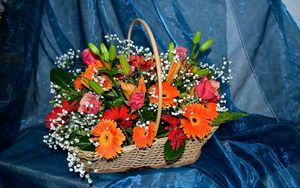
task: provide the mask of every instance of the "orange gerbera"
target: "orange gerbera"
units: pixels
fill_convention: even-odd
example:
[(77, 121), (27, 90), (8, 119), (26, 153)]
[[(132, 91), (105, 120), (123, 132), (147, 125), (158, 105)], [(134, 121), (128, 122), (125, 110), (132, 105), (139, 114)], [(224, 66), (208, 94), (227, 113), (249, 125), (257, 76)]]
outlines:
[(80, 90), (81, 91), (83, 87), (82, 81), (80, 77), (77, 77), (74, 81), (74, 85), (75, 89)]
[(92, 135), (98, 137), (95, 139), (98, 139), (99, 145), (96, 149), (97, 152), (101, 158), (110, 159), (117, 156), (117, 155), (121, 153), (121, 146), (122, 142), (126, 139), (120, 128), (117, 128), (117, 123), (111, 120), (102, 120), (96, 125), (92, 131)]
[[(162, 107), (169, 107), (177, 105), (177, 104), (178, 103), (173, 100), (177, 97), (179, 97), (180, 93), (177, 89), (176, 87), (170, 85), (170, 83), (164, 82), (162, 85), (163, 92), (162, 93)], [(149, 95), (150, 93), (149, 99), (151, 103), (158, 103), (158, 87), (156, 84), (149, 89)]]
[(136, 126), (133, 130), (133, 134), (132, 138), (135, 144), (138, 148), (146, 148), (146, 146), (151, 146), (156, 135), (156, 126), (154, 122), (152, 122), (146, 127)]
[(182, 115), (188, 119), (181, 119), (181, 126), (179, 127), (182, 127), (184, 132), (188, 138), (192, 137), (193, 138), (200, 137), (198, 138), (202, 139), (207, 135), (208, 135), (211, 130), (211, 125), (210, 125), (212, 121), (217, 115), (216, 109), (214, 104), (212, 104), (208, 103), (206, 106), (202, 104), (190, 104), (186, 105), (184, 109), (185, 113)]

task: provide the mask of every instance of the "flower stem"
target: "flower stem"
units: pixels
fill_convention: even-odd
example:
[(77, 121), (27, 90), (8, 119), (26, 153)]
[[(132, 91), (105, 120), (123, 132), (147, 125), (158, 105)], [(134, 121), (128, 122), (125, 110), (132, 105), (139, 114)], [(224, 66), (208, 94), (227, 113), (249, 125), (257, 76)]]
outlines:
[(127, 138), (128, 141), (131, 146), (133, 143), (131, 139), (126, 132), (126, 131), (121, 125), (120, 127), (124, 133), (126, 138)]
[(141, 110), (137, 110), (137, 111), (139, 115), (142, 120), (143, 122), (144, 120), (144, 119), (140, 111)]

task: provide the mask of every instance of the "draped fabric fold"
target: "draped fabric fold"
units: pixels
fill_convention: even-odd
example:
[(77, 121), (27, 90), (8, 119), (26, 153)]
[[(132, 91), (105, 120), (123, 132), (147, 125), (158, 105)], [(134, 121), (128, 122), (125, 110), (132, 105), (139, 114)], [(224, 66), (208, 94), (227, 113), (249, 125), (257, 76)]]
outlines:
[[(63, 151), (51, 151), (42, 141), (47, 131), (43, 124), (45, 114), (52, 108), (47, 101), (51, 98), (49, 72), (54, 66), (55, 57), (66, 53), (70, 48), (83, 50), (88, 42), (99, 43), (104, 40), (104, 35), (108, 33), (118, 34), (122, 38), (126, 37), (129, 23), (137, 17), (144, 19), (152, 29), (160, 51), (166, 50), (169, 42), (184, 46), (191, 46), (193, 33), (202, 30), (202, 42), (211, 37), (214, 41), (211, 52), (202, 57), (203, 62), (219, 64), (223, 57), (232, 61), (231, 66), (233, 79), (228, 89), (231, 93), (227, 99), (231, 109), (247, 112), (250, 116), (241, 120), (223, 125), (203, 148), (200, 159), (192, 165), (168, 169), (147, 169), (121, 173), (105, 174), (93, 174), (94, 187), (134, 187), (138, 186), (155, 187), (294, 187), (300, 186), (300, 81), (300, 29), (281, 2), (277, 0), (215, 0), (192, 0), (188, 1), (176, 0), (151, 1), (125, 0), (110, 1), (102, 0), (75, 1), (71, 0), (58, 1), (42, 0), (10, 0), (5, 6), (5, 14), (0, 26), (0, 117), (1, 121), (0, 142), (0, 187), (78, 187), (90, 187), (75, 174), (68, 171), (66, 155)], [(133, 42), (149, 47), (149, 41), (142, 27), (136, 26), (133, 32)]]

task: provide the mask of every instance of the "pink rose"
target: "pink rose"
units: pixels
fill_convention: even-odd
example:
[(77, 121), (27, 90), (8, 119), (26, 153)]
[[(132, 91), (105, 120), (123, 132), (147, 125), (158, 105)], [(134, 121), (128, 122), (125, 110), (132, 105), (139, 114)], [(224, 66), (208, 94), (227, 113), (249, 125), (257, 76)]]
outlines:
[(219, 100), (220, 98), (218, 91), (218, 89), (220, 86), (219, 82), (215, 80), (207, 80), (209, 79), (205, 76), (203, 76), (200, 81), (200, 83), (196, 85), (195, 90), (196, 88), (196, 92), (198, 96), (198, 97), (204, 100)]
[(179, 46), (175, 48), (176, 54), (179, 58), (180, 61), (184, 61), (186, 58), (187, 54), (186, 54), (188, 49), (184, 47), (180, 46)]
[(137, 110), (141, 108), (144, 104), (144, 94), (140, 91), (135, 91), (130, 95), (129, 100), (129, 106), (130, 106), (132, 110)]
[(78, 110), (80, 112), (81, 112), (89, 114), (96, 114), (98, 111), (100, 107), (100, 103), (98, 99), (93, 94), (89, 93), (85, 93), (80, 102), (80, 106)]
[(83, 62), (86, 66), (90, 64), (95, 63), (97, 59), (96, 60), (96, 55), (94, 54), (87, 48), (88, 49), (83, 50), (81, 53), (82, 58)]

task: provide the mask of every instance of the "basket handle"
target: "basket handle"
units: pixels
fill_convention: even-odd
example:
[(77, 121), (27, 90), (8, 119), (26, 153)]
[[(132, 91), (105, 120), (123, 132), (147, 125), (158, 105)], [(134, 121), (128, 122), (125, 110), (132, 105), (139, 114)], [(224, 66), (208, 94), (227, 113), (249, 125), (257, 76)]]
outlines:
[(129, 27), (127, 39), (130, 40), (133, 26), (138, 22), (141, 23), (146, 30), (148, 35), (153, 49), (156, 66), (157, 71), (158, 89), (158, 106), (156, 122), (156, 133), (158, 129), (160, 123), (162, 108), (162, 81), (161, 68), (159, 55), (157, 46), (152, 32), (148, 24), (143, 20), (139, 18), (136, 18), (138, 19), (133, 20)]

